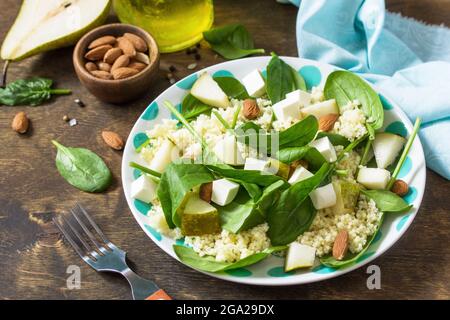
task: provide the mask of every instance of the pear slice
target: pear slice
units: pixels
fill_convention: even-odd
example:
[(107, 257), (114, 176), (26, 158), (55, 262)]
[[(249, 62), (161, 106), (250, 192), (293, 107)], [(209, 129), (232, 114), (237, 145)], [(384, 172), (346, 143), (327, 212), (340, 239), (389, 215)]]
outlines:
[(403, 147), (406, 141), (406, 139), (398, 135), (386, 132), (384, 133), (377, 133), (373, 142), (373, 149), (375, 156), (376, 161), (378, 168), (384, 169), (393, 163), (399, 154)]
[(336, 194), (336, 198), (337, 198), (335, 206), (333, 208), (333, 212), (336, 214), (342, 214), (347, 213), (354, 212), (360, 192), (360, 188), (358, 184), (354, 182), (343, 180), (333, 181), (333, 186), (335, 190)]
[(299, 242), (292, 242), (289, 246), (286, 257), (285, 264), (285, 272), (287, 272), (301, 268), (311, 267), (314, 265), (316, 253), (316, 249), (312, 247), (298, 243)]
[(221, 108), (226, 108), (230, 106), (230, 102), (227, 96), (217, 83), (209, 74), (205, 72), (200, 76), (194, 84), (191, 90), (191, 94), (196, 98), (202, 102), (211, 106)]
[(2, 46), (0, 55), (2, 59), (7, 60), (17, 61), (41, 52), (72, 45), (88, 31), (104, 23), (109, 13), (111, 4), (109, 0), (48, 0), (44, 1), (28, 0), (24, 0), (19, 13)]
[(217, 209), (204, 200), (200, 199), (197, 194), (188, 195), (188, 198), (186, 202), (182, 214), (182, 234), (186, 236), (199, 236), (201, 235), (218, 233), (221, 231), (219, 215)]

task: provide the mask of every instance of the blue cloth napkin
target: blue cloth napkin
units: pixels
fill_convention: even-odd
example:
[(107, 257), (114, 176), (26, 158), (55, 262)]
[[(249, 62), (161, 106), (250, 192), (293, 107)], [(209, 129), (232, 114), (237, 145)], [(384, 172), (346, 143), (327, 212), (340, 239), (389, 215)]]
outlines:
[[(419, 135), (423, 144), (428, 167), (450, 180), (450, 29), (440, 26), (432, 26), (386, 11), (384, 0), (289, 0), (299, 7), (297, 22), (297, 37), (299, 56), (328, 63), (354, 72), (379, 86), (385, 93), (401, 107), (414, 123), (416, 117), (421, 117), (423, 122)], [(283, 3), (287, 0), (278, 0)]]

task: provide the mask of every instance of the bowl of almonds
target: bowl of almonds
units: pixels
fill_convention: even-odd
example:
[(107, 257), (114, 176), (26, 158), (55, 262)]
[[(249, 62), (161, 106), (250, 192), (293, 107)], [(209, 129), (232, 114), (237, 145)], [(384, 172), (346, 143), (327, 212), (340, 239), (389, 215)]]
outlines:
[(159, 51), (156, 43), (152, 36), (142, 29), (131, 25), (117, 23), (99, 27), (86, 34), (78, 43), (74, 49), (73, 60), (75, 70), (80, 81), (91, 93), (104, 102), (119, 104), (138, 98), (150, 88), (159, 68)]

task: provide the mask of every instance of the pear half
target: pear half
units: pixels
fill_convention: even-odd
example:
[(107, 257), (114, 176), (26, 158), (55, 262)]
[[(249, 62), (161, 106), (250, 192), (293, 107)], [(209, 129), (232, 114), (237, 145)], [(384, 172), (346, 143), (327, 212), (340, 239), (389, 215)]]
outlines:
[(109, 13), (111, 4), (109, 0), (48, 0), (44, 1), (28, 0), (24, 0), (19, 13), (1, 48), (1, 58), (5, 60), (17, 61), (41, 52), (72, 45), (88, 31), (104, 23)]

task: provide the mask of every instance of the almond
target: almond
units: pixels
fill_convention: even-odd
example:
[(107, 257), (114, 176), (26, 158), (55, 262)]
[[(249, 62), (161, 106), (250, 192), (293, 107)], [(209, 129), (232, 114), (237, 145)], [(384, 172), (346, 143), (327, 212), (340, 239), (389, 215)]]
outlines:
[(97, 70), (98, 68), (96, 64), (92, 62), (89, 62), (85, 64), (85, 66), (86, 70), (90, 72), (93, 71)]
[(334, 124), (337, 120), (339, 117), (339, 115), (335, 114), (328, 114), (319, 118), (319, 130), (324, 131), (326, 132), (331, 130), (333, 128)]
[(111, 65), (105, 62), (98, 62), (97, 65), (98, 69), (102, 71), (110, 72), (111, 70)]
[(114, 45), (116, 42), (116, 38), (112, 36), (108, 36), (108, 35), (99, 38), (93, 41), (89, 44), (88, 49), (93, 49), (100, 46), (107, 45)]
[(112, 78), (112, 77), (111, 73), (105, 71), (99, 70), (94, 70), (96, 71), (92, 71), (91, 74), (98, 78), (105, 80), (111, 80)]
[(123, 68), (119, 68), (112, 71), (113, 78), (116, 80), (125, 79), (133, 76), (139, 73), (139, 71), (135, 69), (126, 67), (121, 67)]
[(141, 52), (137, 52), (135, 57), (133, 58), (139, 62), (143, 63), (147, 65), (150, 64), (150, 59), (148, 55), (146, 54)]
[(119, 48), (113, 48), (109, 50), (105, 53), (103, 60), (103, 61), (109, 64), (113, 64), (117, 58), (121, 56), (123, 53), (121, 49)]
[(209, 203), (211, 202), (212, 194), (212, 186), (213, 186), (212, 182), (210, 182), (201, 185), (199, 195), (201, 199)]
[(348, 241), (349, 236), (347, 230), (341, 230), (336, 237), (334, 242), (333, 249), (332, 253), (334, 258), (337, 260), (342, 260), (345, 256), (348, 250)]
[(256, 100), (252, 99), (245, 99), (243, 103), (243, 114), (247, 119), (252, 120), (257, 118), (258, 117), (260, 113), (260, 109), (257, 104)]
[(29, 120), (24, 112), (20, 112), (16, 114), (12, 122), (12, 129), (17, 132), (21, 134), (22, 134), (26, 133), (29, 127)]
[(130, 59), (127, 55), (123, 55), (116, 59), (116, 60), (112, 66), (111, 68), (111, 72), (119, 68), (127, 67), (129, 65)]
[(95, 48), (89, 51), (85, 54), (85, 58), (88, 60), (93, 61), (102, 60), (108, 50), (109, 50), (113, 47), (110, 45), (104, 45)]
[(409, 191), (409, 187), (407, 183), (405, 181), (401, 180), (395, 180), (395, 181), (391, 189), (391, 191), (401, 197), (405, 196)]
[(135, 61), (133, 61), (127, 66), (130, 68), (132, 68), (138, 70), (139, 72), (143, 70), (147, 67), (147, 65), (143, 63)]
[(103, 131), (102, 133), (102, 137), (106, 144), (112, 148), (116, 150), (122, 150), (124, 146), (124, 142), (122, 138), (116, 133), (111, 131)]
[(118, 47), (122, 50), (124, 54), (130, 57), (135, 57), (136, 55), (136, 50), (133, 44), (128, 38), (122, 37), (117, 39), (118, 43)]
[(130, 33), (125, 33), (124, 36), (126, 38), (131, 42), (136, 50), (140, 52), (146, 52), (148, 49), (147, 43), (140, 37), (134, 34)]
[(300, 166), (305, 167), (303, 168), (308, 169), (309, 164), (308, 163), (306, 160), (300, 159), (302, 160), (297, 160), (292, 163), (291, 163), (290, 167), (289, 178), (291, 177), (297, 167)]

